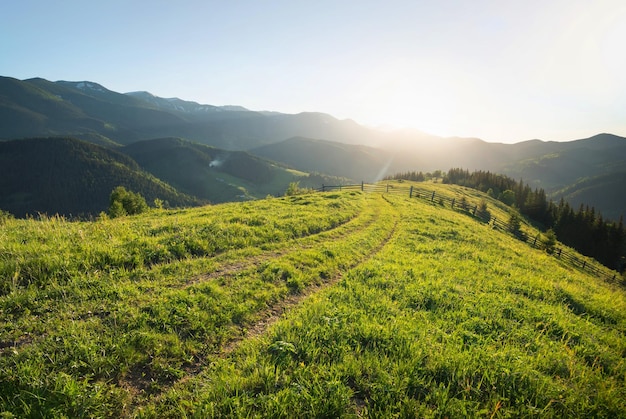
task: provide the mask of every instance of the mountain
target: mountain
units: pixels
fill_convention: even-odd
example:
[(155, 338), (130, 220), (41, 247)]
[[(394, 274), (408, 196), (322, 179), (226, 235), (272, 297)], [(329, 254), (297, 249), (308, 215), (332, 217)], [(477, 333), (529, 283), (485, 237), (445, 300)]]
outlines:
[[(533, 140), (512, 144), (489, 143), (476, 138), (442, 138), (414, 130), (384, 132), (362, 126), (351, 120), (339, 120), (328, 114), (308, 112), (293, 115), (274, 112), (254, 112), (238, 106), (214, 106), (173, 98), (159, 98), (147, 92), (116, 93), (97, 83), (88, 81), (64, 81), (52, 82), (38, 78), (22, 81), (0, 76), (0, 139), (27, 138), (37, 136), (69, 136), (114, 148), (157, 138), (183, 138), (198, 143), (230, 151), (252, 151), (266, 158), (282, 162), (298, 170), (324, 173), (351, 178), (355, 181), (368, 181), (401, 171), (433, 171), (459, 167), (471, 170), (487, 170), (522, 179), (533, 187), (544, 188), (553, 199), (560, 199), (560, 192), (585, 180), (621, 172), (626, 163), (626, 138), (608, 134), (567, 142)], [(624, 207), (610, 195), (603, 198), (600, 210), (607, 214), (624, 214)], [(623, 191), (625, 186), (618, 181), (611, 186)]]
[(114, 92), (97, 83), (86, 81), (73, 82), (67, 81), (52, 82), (39, 78), (20, 81), (10, 77), (0, 77), (0, 139), (11, 139), (38, 136), (65, 135), (103, 143), (115, 143), (125, 145), (142, 140), (166, 137), (182, 137), (201, 143), (231, 150), (245, 150), (300, 135), (356, 144), (371, 142), (380, 137), (378, 133), (363, 127), (350, 120), (341, 121), (329, 115), (320, 113), (304, 113), (293, 115), (270, 112), (253, 112), (239, 106), (212, 106), (176, 99), (158, 98), (146, 92), (133, 92), (126, 94)]
[(287, 188), (290, 182), (301, 181), (306, 185), (307, 178), (305, 173), (293, 171), (242, 151), (227, 151), (177, 138), (164, 138), (137, 142), (124, 147), (120, 150), (135, 160), (142, 168), (187, 194), (215, 202), (239, 201), (239, 200), (264, 197), (269, 194), (282, 195)]
[(144, 102), (122, 94), (111, 91), (93, 82), (52, 82), (37, 78), (24, 81), (3, 77), (0, 80), (0, 121), (2, 125), (0, 132), (0, 139), (10, 139), (37, 136), (59, 135), (90, 139), (101, 138), (103, 142), (127, 143), (140, 139), (143, 132), (182, 124), (186, 121), (173, 114), (154, 109)]
[(250, 150), (254, 154), (276, 161), (284, 163), (299, 170), (311, 172), (320, 172), (347, 178), (357, 181), (373, 182), (382, 178), (381, 173), (385, 174), (392, 158), (391, 154), (383, 150), (371, 147), (298, 137), (294, 137), (278, 143), (267, 145)]
[(117, 186), (124, 186), (128, 189), (143, 195), (150, 204), (157, 197), (167, 202), (172, 206), (186, 206), (202, 204), (201, 200), (180, 193), (170, 186), (141, 169), (138, 164), (129, 157), (116, 151), (76, 139), (66, 138), (37, 138), (11, 141), (0, 141), (0, 208), (20, 217), (42, 213), (72, 216), (96, 215), (108, 208), (110, 192)]
[(250, 110), (240, 106), (221, 106), (205, 105), (195, 102), (182, 100), (178, 98), (163, 98), (155, 96), (148, 92), (144, 91), (138, 91), (134, 92), (129, 92), (125, 94), (149, 103), (160, 109), (170, 111), (181, 112), (189, 114), (200, 114), (204, 115), (208, 113), (236, 111), (241, 112), (246, 112)]
[(41, 213), (69, 216), (94, 216), (108, 208), (111, 191), (120, 185), (145, 197), (150, 205), (157, 197), (174, 207), (247, 200), (283, 194), (291, 182), (299, 182), (301, 187), (318, 187), (323, 183), (336, 184), (342, 180), (326, 176), (313, 175), (289, 169), (245, 152), (223, 150), (177, 138), (168, 138), (140, 141), (115, 150), (72, 138), (52, 137), (5, 141), (0, 141), (0, 209), (19, 217)]
[(620, 216), (626, 215), (626, 195), (622, 192), (626, 190), (626, 171), (614, 173), (596, 176), (596, 177), (582, 179), (562, 189), (552, 192), (551, 196), (557, 200), (561, 198), (570, 203), (575, 209), (582, 205), (586, 205), (593, 206), (596, 210), (600, 212), (605, 219), (619, 220)]
[(523, 178), (549, 190), (557, 190), (574, 183), (584, 178), (589, 178), (621, 171), (626, 167), (626, 138), (608, 134), (600, 134), (589, 138), (569, 142), (555, 143), (545, 143), (533, 144), (533, 155), (528, 154), (517, 159), (512, 158), (505, 164), (498, 169), (511, 176)]

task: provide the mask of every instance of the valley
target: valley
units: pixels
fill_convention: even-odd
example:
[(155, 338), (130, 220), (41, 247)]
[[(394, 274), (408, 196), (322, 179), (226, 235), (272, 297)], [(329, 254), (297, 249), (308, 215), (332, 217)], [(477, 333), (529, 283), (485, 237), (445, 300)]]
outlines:
[[(0, 76), (0, 159), (7, 153), (2, 150), (3, 143), (48, 138), (81, 140), (103, 147), (99, 154), (118, 152), (139, 160), (142, 173), (124, 174), (136, 180), (110, 185), (120, 168), (90, 167), (89, 171), (108, 178), (107, 191), (87, 185), (76, 187), (75, 176), (50, 169), (48, 177), (76, 188), (83, 205), (69, 205), (71, 198), (39, 200), (44, 193), (37, 187), (20, 181), (39, 169), (36, 162), (46, 158), (45, 147), (24, 147), (29, 151), (17, 168), (3, 160), (1, 176), (11, 180), (8, 186), (0, 184), (0, 208), (20, 217), (41, 213), (93, 217), (105, 209), (109, 191), (120, 184), (150, 198), (150, 203), (156, 197), (175, 206), (246, 200), (281, 195), (291, 182), (300, 182), (303, 187), (318, 188), (324, 183), (376, 182), (389, 175), (406, 171), (430, 172), (455, 168), (490, 171), (507, 175), (544, 190), (553, 201), (564, 199), (576, 207), (582, 204), (592, 206), (607, 218), (617, 222), (626, 210), (624, 195), (615, 192), (625, 190), (626, 138), (602, 132), (589, 138), (562, 142), (531, 140), (508, 144), (486, 142), (476, 138), (439, 137), (415, 130), (382, 131), (318, 112), (291, 114), (267, 111), (252, 111), (240, 106), (212, 106), (175, 98), (159, 98), (147, 92), (118, 93), (92, 81), (50, 81), (40, 78), (21, 80)], [(212, 155), (233, 155), (232, 165), (221, 170), (210, 164)], [(148, 185), (151, 181), (136, 181), (147, 174), (168, 185)], [(65, 163), (83, 165), (68, 155)], [(84, 205), (90, 194), (93, 205)]]

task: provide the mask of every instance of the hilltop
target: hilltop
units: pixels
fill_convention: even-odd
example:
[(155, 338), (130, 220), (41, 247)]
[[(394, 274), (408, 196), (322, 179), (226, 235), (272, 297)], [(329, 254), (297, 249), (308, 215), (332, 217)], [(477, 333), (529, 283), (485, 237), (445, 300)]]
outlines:
[[(0, 311), (4, 320), (0, 329), (0, 411), (17, 416), (178, 417), (269, 416), (329, 417), (460, 416), (624, 417), (626, 409), (626, 295), (623, 278), (598, 275), (494, 227), (494, 219), (507, 220), (511, 215), (509, 207), (473, 189), (430, 183), (391, 182), (377, 187), (309, 194), (180, 210), (155, 210), (138, 216), (73, 223), (57, 218), (34, 220), (0, 219)], [(483, 200), (487, 203), (488, 219), (468, 210)], [(531, 225), (521, 223), (527, 237), (539, 234)], [(578, 255), (587, 267), (592, 261)]]

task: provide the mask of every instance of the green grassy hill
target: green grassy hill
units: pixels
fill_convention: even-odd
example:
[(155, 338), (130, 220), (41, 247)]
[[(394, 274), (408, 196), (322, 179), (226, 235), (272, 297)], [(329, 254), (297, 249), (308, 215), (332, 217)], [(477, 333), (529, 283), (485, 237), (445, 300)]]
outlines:
[(391, 183), (388, 193), (348, 190), (228, 204), (185, 210), (158, 210), (139, 216), (89, 222), (67, 222), (56, 217), (39, 221), (0, 219), (0, 411), (7, 417), (571, 417), (626, 417), (626, 293), (623, 281), (601, 280), (505, 233), (465, 211), (407, 193), (410, 185), (460, 202), (486, 200), (493, 218), (507, 219), (507, 208), (476, 191), (450, 185)]

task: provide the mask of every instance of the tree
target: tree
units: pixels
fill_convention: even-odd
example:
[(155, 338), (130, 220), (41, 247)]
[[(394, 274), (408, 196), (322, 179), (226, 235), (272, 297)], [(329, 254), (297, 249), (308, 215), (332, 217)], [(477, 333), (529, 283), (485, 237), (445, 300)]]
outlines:
[(490, 221), (491, 217), (491, 213), (489, 212), (487, 202), (483, 199), (482, 198), (478, 206), (478, 214), (484, 221), (488, 223)]
[(498, 198), (501, 201), (507, 205), (512, 206), (515, 202), (516, 204), (516, 196), (515, 192), (509, 189), (508, 189), (503, 192), (502, 192)]
[(545, 238), (544, 238), (543, 242), (545, 246), (545, 249), (548, 254), (552, 254), (554, 252), (555, 246), (557, 242), (557, 238), (556, 234), (552, 229), (548, 229), (545, 234)]
[(110, 203), (108, 213), (111, 218), (127, 215), (139, 214), (144, 212), (149, 208), (144, 198), (141, 194), (128, 191), (122, 186), (119, 186), (114, 188), (110, 196)]
[(512, 213), (508, 222), (508, 228), (510, 232), (514, 234), (518, 234), (520, 231), (521, 225), (521, 221), (520, 216), (516, 213)]

